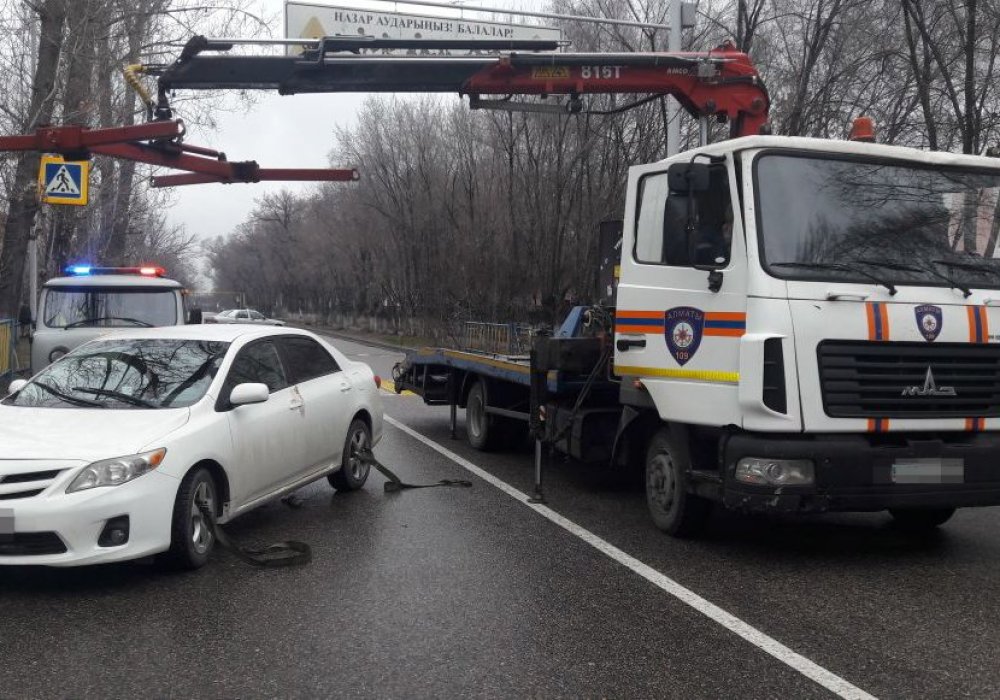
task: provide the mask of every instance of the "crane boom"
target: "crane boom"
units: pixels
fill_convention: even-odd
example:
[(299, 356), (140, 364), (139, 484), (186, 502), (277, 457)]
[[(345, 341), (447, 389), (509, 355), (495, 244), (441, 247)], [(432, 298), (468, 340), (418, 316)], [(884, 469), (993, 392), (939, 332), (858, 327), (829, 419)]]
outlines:
[(602, 94), (672, 95), (695, 117), (714, 117), (730, 122), (733, 136), (757, 134), (766, 123), (769, 104), (768, 93), (749, 57), (729, 43), (707, 52), (671, 53), (572, 53), (513, 51), (498, 56), (392, 55), (359, 52), (392, 48), (407, 48), (423, 51), (462, 47), (431, 47), (428, 42), (370, 41), (332, 37), (320, 40), (317, 48), (300, 56), (265, 56), (223, 55), (233, 44), (196, 37), (187, 44), (179, 59), (159, 72), (160, 96), (177, 89), (272, 89), (282, 94), (340, 92), (449, 92), (470, 97), (474, 107), (498, 104), (481, 100), (481, 96), (570, 96), (569, 111), (581, 111), (580, 96)]

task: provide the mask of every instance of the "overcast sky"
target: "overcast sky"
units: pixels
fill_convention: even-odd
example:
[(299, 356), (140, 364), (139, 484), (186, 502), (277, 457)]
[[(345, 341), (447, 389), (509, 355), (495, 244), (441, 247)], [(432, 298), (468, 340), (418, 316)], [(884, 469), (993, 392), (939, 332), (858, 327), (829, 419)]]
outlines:
[[(355, 93), (281, 96), (274, 92), (261, 91), (255, 104), (244, 110), (220, 113), (214, 129), (189, 124), (186, 140), (190, 143), (224, 151), (230, 160), (256, 160), (261, 167), (328, 167), (328, 154), (333, 145), (334, 126), (349, 126), (353, 124), (359, 107), (367, 96)], [(187, 231), (205, 239), (229, 233), (249, 215), (254, 206), (254, 200), (266, 192), (287, 188), (297, 192), (311, 188), (310, 183), (273, 182), (253, 184), (179, 186), (174, 190), (168, 216), (171, 222), (183, 225)], [(272, 37), (283, 37), (283, 0), (256, 0), (270, 20)], [(320, 0), (314, 3), (374, 9), (390, 12), (397, 6), (393, 3), (358, 0)], [(545, 0), (483, 0), (484, 6), (514, 6), (541, 9)], [(409, 7), (399, 2), (398, 10), (424, 14), (442, 14), (437, 8)], [(364, 186), (364, 163), (335, 163), (347, 167), (359, 167), (363, 180), (356, 186)], [(478, 0), (465, 0), (473, 7)], [(177, 116), (184, 118), (182, 105)]]

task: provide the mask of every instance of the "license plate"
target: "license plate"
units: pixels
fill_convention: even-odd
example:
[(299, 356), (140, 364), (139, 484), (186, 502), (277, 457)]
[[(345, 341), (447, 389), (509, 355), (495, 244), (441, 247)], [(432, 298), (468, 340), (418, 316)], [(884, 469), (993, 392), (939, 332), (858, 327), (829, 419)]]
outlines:
[(0, 509), (0, 541), (9, 541), (13, 539), (14, 531), (14, 510), (8, 508), (6, 509)]
[(902, 484), (941, 484), (964, 483), (964, 460), (960, 458), (904, 458), (895, 460), (892, 465), (891, 474), (893, 483)]

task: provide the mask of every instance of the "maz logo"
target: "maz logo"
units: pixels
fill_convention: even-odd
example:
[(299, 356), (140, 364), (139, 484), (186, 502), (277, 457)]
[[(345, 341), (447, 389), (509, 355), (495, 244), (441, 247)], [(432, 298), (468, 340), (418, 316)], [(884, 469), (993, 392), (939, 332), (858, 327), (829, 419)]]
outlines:
[(904, 396), (957, 396), (955, 388), (950, 386), (937, 387), (930, 367), (928, 367), (923, 386), (911, 386), (903, 389), (901, 395)]

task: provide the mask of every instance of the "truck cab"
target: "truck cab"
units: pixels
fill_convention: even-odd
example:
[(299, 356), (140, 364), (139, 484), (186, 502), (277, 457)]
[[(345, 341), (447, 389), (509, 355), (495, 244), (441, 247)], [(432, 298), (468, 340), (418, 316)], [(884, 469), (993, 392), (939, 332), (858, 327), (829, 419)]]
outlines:
[(163, 268), (154, 267), (102, 268), (75, 264), (66, 269), (66, 276), (51, 279), (44, 284), (39, 297), (37, 318), (31, 341), (31, 374), (35, 373), (81, 344), (111, 330), (125, 328), (180, 325), (186, 323), (183, 287), (178, 281), (165, 278)]
[(621, 401), (640, 415), (654, 415), (660, 439), (648, 443), (647, 496), (654, 521), (669, 532), (681, 529), (713, 500), (741, 510), (890, 510), (899, 520), (937, 524), (959, 506), (1000, 505), (1000, 334), (990, 330), (1000, 327), (1000, 216), (1000, 162), (994, 159), (856, 142), (750, 135), (630, 169), (616, 310), (614, 372), (622, 378)]

